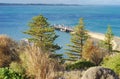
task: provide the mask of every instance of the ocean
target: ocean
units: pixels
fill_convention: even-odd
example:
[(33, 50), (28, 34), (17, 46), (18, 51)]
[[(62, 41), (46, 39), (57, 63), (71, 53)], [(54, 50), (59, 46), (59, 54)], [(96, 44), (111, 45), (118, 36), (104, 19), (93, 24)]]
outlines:
[[(48, 21), (51, 25), (56, 24), (63, 24), (67, 26), (74, 27), (78, 22), (80, 18), (84, 18), (85, 25), (87, 30), (94, 32), (105, 33), (108, 25), (110, 25), (112, 28), (114, 35), (119, 36), (120, 36), (120, 6), (101, 5), (97, 6), (93, 5), (81, 5), (77, 6), (73, 5), (69, 6), (63, 5), (0, 5), (0, 34), (6, 34), (12, 38), (16, 40), (20, 40), (24, 38), (27, 38), (28, 36), (22, 33), (28, 29), (28, 22), (30, 22), (32, 18), (33, 17), (41, 14), (48, 18)], [(62, 48), (62, 50), (58, 51), (58, 53), (62, 53), (66, 51), (64, 49), (68, 47), (65, 45), (70, 43), (70, 37), (69, 33), (59, 32), (61, 31), (56, 31), (56, 34), (59, 35), (59, 36), (55, 42), (61, 46)]]

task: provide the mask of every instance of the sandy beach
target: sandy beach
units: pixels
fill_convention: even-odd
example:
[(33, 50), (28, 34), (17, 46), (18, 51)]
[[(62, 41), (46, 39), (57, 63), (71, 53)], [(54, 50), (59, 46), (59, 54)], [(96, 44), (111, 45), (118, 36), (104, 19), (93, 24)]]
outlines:
[[(105, 39), (105, 35), (101, 33), (92, 32), (88, 31), (88, 34), (93, 38), (100, 40), (104, 40)], [(114, 36), (112, 43), (113, 43), (113, 50), (120, 50), (120, 37)]]

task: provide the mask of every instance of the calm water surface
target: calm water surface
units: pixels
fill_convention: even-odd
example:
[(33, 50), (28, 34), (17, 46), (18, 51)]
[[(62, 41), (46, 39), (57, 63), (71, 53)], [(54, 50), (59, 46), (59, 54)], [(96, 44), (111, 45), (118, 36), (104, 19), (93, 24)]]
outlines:
[[(30, 21), (32, 17), (37, 15), (42, 14), (46, 17), (47, 17), (49, 22), (52, 24), (62, 24), (73, 27), (77, 24), (78, 21), (80, 17), (84, 18), (85, 24), (86, 25), (86, 29), (91, 31), (96, 32), (105, 33), (107, 26), (107, 25), (111, 25), (113, 32), (115, 35), (120, 36), (120, 6), (52, 6), (34, 5), (0, 5), (0, 34), (6, 34), (10, 36), (11, 37), (16, 40), (20, 40), (20, 39), (28, 37), (28, 36), (22, 33), (24, 31), (29, 28), (27, 25), (29, 21)], [(69, 43), (70, 37), (71, 36), (67, 33), (65, 33), (57, 31), (56, 32), (59, 36), (59, 37), (56, 41), (59, 45), (63, 47), (62, 51), (61, 49), (59, 52), (59, 53), (63, 53), (65, 51), (64, 48), (66, 48), (66, 46), (65, 45)]]

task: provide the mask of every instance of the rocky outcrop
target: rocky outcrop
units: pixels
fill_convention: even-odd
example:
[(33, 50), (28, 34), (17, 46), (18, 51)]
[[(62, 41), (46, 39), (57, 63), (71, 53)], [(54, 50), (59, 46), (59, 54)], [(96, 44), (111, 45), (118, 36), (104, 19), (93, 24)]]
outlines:
[(83, 75), (81, 79), (120, 79), (118, 77), (113, 70), (106, 68), (104, 68), (100, 66), (96, 67), (92, 67), (87, 70)]

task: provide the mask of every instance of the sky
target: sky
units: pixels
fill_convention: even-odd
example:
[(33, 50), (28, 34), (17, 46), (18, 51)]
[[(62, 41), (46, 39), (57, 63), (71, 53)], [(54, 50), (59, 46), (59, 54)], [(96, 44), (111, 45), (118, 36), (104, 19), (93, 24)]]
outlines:
[(51, 4), (75, 4), (86, 5), (90, 4), (88, 5), (100, 5), (98, 4), (103, 5), (120, 5), (120, 0), (0, 0), (0, 3), (38, 3)]

